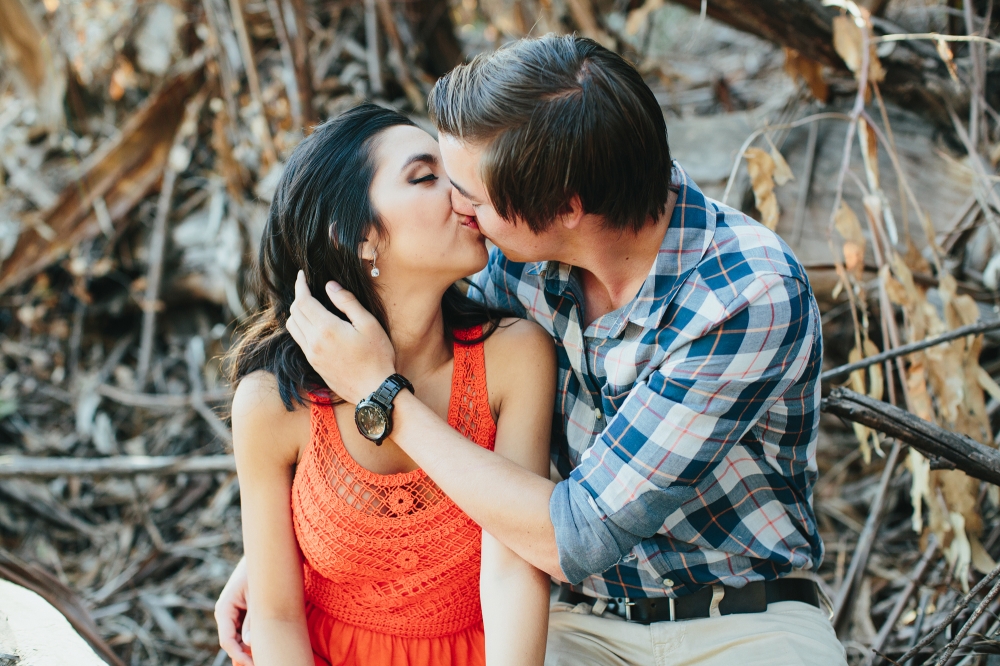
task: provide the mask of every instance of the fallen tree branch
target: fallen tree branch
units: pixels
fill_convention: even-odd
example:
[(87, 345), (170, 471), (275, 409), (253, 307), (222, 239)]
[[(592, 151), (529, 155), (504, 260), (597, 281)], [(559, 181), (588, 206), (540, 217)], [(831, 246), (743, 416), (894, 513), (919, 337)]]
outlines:
[[(123, 405), (148, 409), (167, 411), (185, 408), (193, 406), (192, 397), (188, 395), (137, 393), (132, 392), (107, 384), (99, 384), (96, 389), (102, 396)], [(200, 398), (205, 402), (222, 402), (231, 399), (231, 391), (205, 391)]]
[[(134, 115), (118, 135), (88, 159), (89, 167), (82, 167), (83, 173), (66, 187), (55, 204), (39, 216), (40, 223), (22, 232), (10, 256), (0, 267), (0, 294), (28, 279), (69, 253), (71, 248), (102, 233), (94, 208), (94, 201), (102, 197), (112, 221), (119, 230), (125, 222), (127, 213), (155, 188), (164, 170), (176, 132), (184, 116), (185, 103), (204, 83), (203, 56), (192, 57), (188, 66), (166, 82)], [(49, 228), (53, 233), (47, 238), (42, 228)]]
[(865, 666), (871, 666), (877, 659), (881, 660), (880, 654), (883, 649), (888, 638), (905, 609), (910, 599), (920, 584), (934, 560), (934, 556), (937, 552), (938, 546), (936, 538), (931, 533), (928, 545), (910, 577), (905, 588), (898, 597), (893, 607), (871, 645), (872, 653), (868, 655), (864, 663)]
[(962, 337), (1000, 329), (1000, 319), (990, 321), (982, 321), (955, 329), (939, 336), (901, 346), (856, 362), (843, 365), (824, 372), (820, 376), (821, 381), (827, 381), (873, 365), (918, 351)]
[(866, 426), (910, 445), (928, 457), (945, 459), (970, 476), (1000, 486), (1000, 452), (963, 435), (951, 432), (937, 425), (924, 420), (898, 407), (882, 402), (843, 388), (835, 388), (822, 402), (820, 410)]
[(876, 494), (872, 501), (864, 527), (860, 535), (847, 573), (835, 599), (833, 616), (831, 622), (835, 630), (842, 631), (846, 619), (853, 604), (855, 595), (861, 584), (881, 521), (888, 488), (895, 470), (901, 448), (900, 443), (896, 441), (887, 457)]
[(38, 457), (30, 456), (8, 455), (0, 457), (0, 478), (19, 478), (30, 477), (49, 478), (63, 476), (101, 476), (110, 475), (127, 476), (139, 474), (166, 475), (185, 473), (235, 472), (235, 461), (233, 455), (217, 455), (192, 457), (174, 456), (119, 456), (99, 458)]
[(947, 617), (898, 659), (895, 663), (904, 664), (928, 645), (955, 620), (986, 586), (990, 585), (1000, 574), (1000, 565), (998, 565), (977, 584), (957, 603)]

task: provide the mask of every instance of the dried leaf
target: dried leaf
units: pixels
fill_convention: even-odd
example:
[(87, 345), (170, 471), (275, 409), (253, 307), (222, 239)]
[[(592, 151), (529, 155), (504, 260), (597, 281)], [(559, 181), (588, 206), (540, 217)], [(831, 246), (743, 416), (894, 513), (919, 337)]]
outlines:
[(633, 35), (637, 34), (644, 24), (651, 13), (664, 5), (664, 0), (647, 0), (643, 5), (629, 12), (625, 26), (626, 34)]
[(914, 532), (921, 533), (923, 528), (923, 499), (930, 504), (931, 498), (929, 482), (930, 476), (930, 462), (922, 454), (911, 447), (908, 454), (907, 465), (911, 473), (911, 481), (910, 497), (913, 510), (912, 517), (912, 527)]
[(771, 145), (770, 155), (775, 164), (774, 176), (774, 181), (777, 186), (781, 186), (794, 179), (794, 176), (787, 162), (782, 155), (772, 143)]
[[(863, 62), (863, 53), (864, 37), (861, 29), (853, 17), (841, 14), (833, 19), (833, 38), (834, 48), (857, 78)], [(878, 58), (869, 33), (869, 42), (870, 46), (868, 76), (870, 82), (878, 83), (884, 79), (885, 73)]]
[(874, 130), (864, 118), (858, 118), (858, 133), (866, 176), (868, 181), (868, 186), (873, 193), (879, 190), (880, 186), (879, 178), (878, 155), (878, 141)]
[(774, 178), (776, 166), (775, 161), (768, 152), (758, 148), (748, 148), (744, 156), (747, 160), (747, 166), (755, 199), (756, 206), (761, 215), (761, 223), (769, 229), (774, 230), (777, 225), (780, 213), (776, 196), (774, 192), (775, 182)]
[(976, 370), (976, 378), (980, 387), (995, 400), (1000, 401), (1000, 387), (994, 379), (977, 363)]
[(901, 283), (892, 276), (889, 265), (884, 263), (879, 272), (880, 279), (891, 302), (897, 305), (905, 307), (909, 304), (909, 298), (905, 288)]
[[(852, 423), (853, 430), (858, 441), (865, 464), (869, 464), (871, 460), (872, 442), (876, 451), (882, 456), (880, 445), (875, 432), (859, 423)], [(851, 373), (850, 378), (851, 389), (858, 393), (864, 394), (868, 393), (865, 386), (865, 372), (862, 368)], [(853, 364), (872, 354), (863, 354), (861, 349), (856, 346), (850, 351), (848, 362)], [(878, 377), (879, 385), (878, 393), (881, 397), (881, 383), (882, 375), (881, 368), (877, 366), (869, 366), (870, 378)], [(865, 350), (875, 349), (874, 354), (879, 352), (871, 341), (865, 340)], [(872, 372), (872, 368), (877, 368), (877, 375)]]
[(947, 41), (943, 39), (938, 39), (936, 42), (937, 51), (941, 58), (947, 66), (950, 76), (956, 83), (959, 82), (958, 74), (952, 51)]
[(988, 574), (995, 568), (997, 563), (989, 554), (978, 537), (974, 535), (969, 535), (969, 539), (971, 548), (971, 559), (972, 567), (977, 571), (983, 574)]
[(947, 560), (955, 572), (955, 577), (961, 584), (964, 592), (968, 592), (969, 588), (968, 583), (969, 571), (972, 558), (971, 546), (965, 528), (965, 518), (959, 513), (952, 510), (949, 514), (949, 519), (954, 532), (951, 542), (945, 553)]
[(829, 98), (829, 87), (823, 77), (821, 64), (803, 56), (797, 50), (785, 47), (785, 71), (793, 78), (800, 78), (804, 80), (815, 98), (821, 102), (826, 103)]
[(860, 223), (855, 213), (844, 201), (841, 205), (835, 217), (835, 226), (838, 232), (844, 240), (843, 250), (846, 269), (852, 273), (856, 279), (860, 280), (864, 269), (864, 262), (866, 242)]
[[(869, 387), (868, 396), (878, 401), (882, 401), (884, 394), (884, 379), (882, 366), (879, 364), (874, 364), (869, 367)], [(864, 339), (864, 346), (865, 358), (871, 357), (880, 353), (878, 348), (870, 339)]]

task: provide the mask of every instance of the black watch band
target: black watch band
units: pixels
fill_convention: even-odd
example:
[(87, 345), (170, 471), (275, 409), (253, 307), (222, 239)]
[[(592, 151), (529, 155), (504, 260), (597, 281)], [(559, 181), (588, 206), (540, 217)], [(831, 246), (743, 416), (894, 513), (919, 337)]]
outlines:
[(393, 401), (400, 391), (405, 388), (414, 393), (413, 385), (404, 377), (397, 373), (388, 377), (375, 392), (360, 402), (355, 409), (355, 422), (360, 433), (365, 437), (379, 446), (392, 432), (392, 424)]
[(412, 394), (414, 391), (413, 386), (405, 377), (398, 373), (394, 373), (387, 378), (380, 386), (369, 398), (383, 407), (387, 412), (391, 413), (392, 403), (395, 398), (402, 389), (406, 387)]

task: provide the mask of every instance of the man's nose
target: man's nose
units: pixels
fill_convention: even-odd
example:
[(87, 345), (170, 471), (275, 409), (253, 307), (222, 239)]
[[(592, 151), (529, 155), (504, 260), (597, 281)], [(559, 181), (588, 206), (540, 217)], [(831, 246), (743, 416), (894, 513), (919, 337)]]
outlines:
[(454, 212), (469, 216), (475, 216), (475, 212), (473, 207), (469, 201), (456, 189), (452, 187), (451, 194), (451, 200)]

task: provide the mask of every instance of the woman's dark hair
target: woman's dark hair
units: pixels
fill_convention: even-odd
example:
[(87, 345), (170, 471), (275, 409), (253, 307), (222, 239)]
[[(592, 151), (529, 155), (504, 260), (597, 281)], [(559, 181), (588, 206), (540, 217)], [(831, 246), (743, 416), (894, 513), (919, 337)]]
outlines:
[[(303, 270), (311, 292), (339, 317), (345, 317), (325, 296), (325, 283), (334, 280), (352, 292), (390, 335), (385, 307), (360, 256), (361, 247), (372, 231), (384, 239), (385, 228), (369, 197), (377, 166), (373, 157), (377, 139), (384, 130), (396, 126), (416, 126), (404, 115), (366, 102), (319, 126), (297, 146), (288, 160), (269, 209), (258, 258), (249, 282), (259, 308), (250, 318), (239, 341), (228, 354), (228, 375), (234, 385), (253, 371), (266, 370), (276, 377), (282, 402), (290, 412), (297, 404), (305, 404), (309, 393), (329, 390), (286, 329), (298, 270)], [(446, 332), (483, 325), (483, 336), (463, 344), (475, 344), (495, 331), (503, 314), (467, 297), (456, 285), (452, 285), (441, 299)]]

